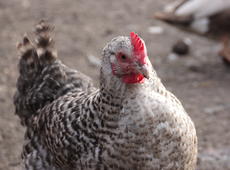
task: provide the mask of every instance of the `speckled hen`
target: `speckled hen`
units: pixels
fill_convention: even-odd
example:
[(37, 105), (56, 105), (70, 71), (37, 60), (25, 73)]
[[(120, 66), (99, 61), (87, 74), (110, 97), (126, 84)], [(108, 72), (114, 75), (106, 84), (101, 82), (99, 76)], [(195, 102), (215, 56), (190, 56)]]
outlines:
[(178, 99), (164, 87), (150, 63), (144, 41), (136, 34), (132, 32), (129, 37), (121, 36), (115, 38), (104, 47), (103, 52), (102, 64), (100, 74), (100, 85), (99, 90), (93, 87), (89, 78), (78, 71), (73, 70), (62, 64), (53, 48), (53, 40), (50, 36), (52, 28), (42, 21), (36, 26), (36, 34), (35, 43), (31, 42), (28, 37), (24, 36), (23, 40), (18, 46), (20, 53), (19, 69), (20, 73), (17, 84), (17, 89), (14, 100), (17, 115), (21, 118), (22, 124), (26, 126), (26, 133), (22, 156), (23, 160), (23, 169), (28, 170), (167, 170), (194, 170), (197, 156), (197, 139), (194, 125)]

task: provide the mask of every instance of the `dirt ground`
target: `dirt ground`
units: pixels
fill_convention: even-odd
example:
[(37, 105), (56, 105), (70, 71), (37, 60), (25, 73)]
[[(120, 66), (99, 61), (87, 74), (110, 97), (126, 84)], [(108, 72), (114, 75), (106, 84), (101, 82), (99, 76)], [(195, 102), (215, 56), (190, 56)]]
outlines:
[[(24, 130), (20, 124), (18, 119), (14, 114), (14, 107), (12, 103), (12, 97), (15, 91), (15, 83), (18, 75), (17, 70), (17, 64), (18, 60), (16, 48), (16, 43), (24, 33), (26, 31), (31, 31), (32, 27), (42, 18), (47, 18), (51, 23), (55, 25), (55, 32), (56, 46), (59, 52), (59, 56), (63, 61), (67, 65), (77, 69), (90, 76), (98, 83), (98, 68), (88, 60), (87, 56), (95, 56), (99, 59), (101, 55), (101, 51), (105, 44), (114, 37), (120, 35), (128, 35), (130, 31), (134, 31), (141, 35), (145, 41), (147, 46), (149, 55), (154, 66), (165, 85), (169, 89), (181, 100), (189, 114), (195, 123), (199, 139), (199, 147), (198, 170), (226, 170), (230, 169), (230, 133), (229, 129), (230, 123), (230, 68), (225, 67), (217, 54), (219, 46), (217, 42), (185, 32), (155, 20), (152, 18), (154, 11), (158, 11), (171, 0), (123, 0), (119, 1), (101, 0), (96, 1), (94, 0), (52, 0), (46, 1), (12, 0), (10, 1), (0, 0), (0, 170), (20, 170), (20, 153), (22, 149)], [(170, 53), (172, 44), (177, 40), (184, 37), (189, 38), (192, 42), (189, 55), (172, 59), (172, 57), (168, 57)], [(153, 26), (159, 26), (163, 29), (163, 33), (159, 34), (151, 34), (148, 29)]]

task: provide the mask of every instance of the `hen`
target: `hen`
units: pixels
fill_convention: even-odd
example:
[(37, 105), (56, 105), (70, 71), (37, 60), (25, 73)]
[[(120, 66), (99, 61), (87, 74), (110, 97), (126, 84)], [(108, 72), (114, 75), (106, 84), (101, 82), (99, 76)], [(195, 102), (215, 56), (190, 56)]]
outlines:
[(163, 12), (159, 12), (155, 13), (155, 17), (158, 19), (165, 21), (172, 24), (189, 27), (192, 30), (196, 31), (197, 33), (204, 34), (210, 32), (214, 32), (215, 30), (215, 34), (220, 33), (220, 31), (229, 33), (230, 24), (225, 22), (230, 19), (230, 1), (228, 0), (212, 0), (211, 4), (209, 0), (178, 0), (174, 2), (165, 7), (165, 9)]
[(133, 170), (191, 170), (195, 169), (197, 153), (197, 139), (194, 125), (178, 99), (164, 87), (154, 70), (148, 58), (145, 43), (139, 36), (132, 32), (129, 37), (120, 36), (115, 38), (104, 47), (103, 52), (102, 64), (100, 74), (100, 86), (98, 90), (92, 86), (88, 77), (79, 72), (66, 67), (58, 58), (53, 48), (53, 41), (51, 37), (51, 28), (42, 21), (36, 27), (36, 37), (34, 45), (26, 35), (18, 46), (20, 54), (19, 70), (20, 74), (17, 84), (17, 90), (14, 101), (16, 109), (16, 113), (26, 127), (25, 141), (22, 154), (24, 170), (104, 170), (108, 169)]
[(178, 0), (166, 6), (164, 11), (155, 13), (155, 18), (185, 29), (189, 31), (192, 31), (201, 35), (205, 35), (205, 36), (221, 40), (223, 47), (219, 53), (227, 63), (230, 63), (230, 56), (229, 52), (230, 48), (229, 46), (230, 38), (230, 0), (211, 0), (213, 1), (208, 0)]

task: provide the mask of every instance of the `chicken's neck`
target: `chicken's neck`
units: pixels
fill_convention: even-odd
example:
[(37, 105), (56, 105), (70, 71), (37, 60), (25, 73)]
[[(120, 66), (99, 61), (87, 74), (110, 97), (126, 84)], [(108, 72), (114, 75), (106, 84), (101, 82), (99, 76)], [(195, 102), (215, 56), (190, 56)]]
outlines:
[(115, 76), (111, 74), (104, 74), (101, 70), (100, 79), (100, 87), (99, 94), (100, 98), (104, 100), (106, 102), (104, 103), (111, 102), (112, 106), (114, 104), (122, 105), (122, 101), (130, 95), (134, 93), (139, 93), (143, 92), (147, 90), (148, 92), (157, 88), (161, 86), (163, 86), (160, 81), (155, 72), (156, 71), (152, 71), (150, 77), (150, 79), (145, 79), (143, 82), (139, 83), (128, 84), (123, 82), (122, 79)]
[(106, 100), (110, 100), (112, 102), (121, 102), (125, 96), (126, 91), (127, 89), (127, 85), (118, 78), (112, 75), (105, 75), (102, 73), (101, 72), (100, 83), (100, 94), (101, 98), (109, 98)]

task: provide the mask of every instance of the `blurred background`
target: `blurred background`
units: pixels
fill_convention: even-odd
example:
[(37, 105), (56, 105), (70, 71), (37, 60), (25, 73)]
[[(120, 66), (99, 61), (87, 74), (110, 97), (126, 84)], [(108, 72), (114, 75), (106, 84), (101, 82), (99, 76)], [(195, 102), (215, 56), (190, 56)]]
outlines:
[[(217, 55), (221, 49), (221, 41), (207, 38), (167, 24), (154, 18), (155, 12), (160, 11), (173, 0), (122, 0), (118, 1), (106, 0), (48, 0), (33, 1), (27, 0), (9, 0), (11, 1), (0, 0), (0, 170), (16, 170), (20, 169), (20, 154), (22, 147), (24, 133), (24, 129), (20, 124), (19, 120), (14, 114), (14, 107), (12, 102), (12, 98), (15, 91), (15, 85), (18, 74), (17, 70), (18, 54), (17, 56), (16, 44), (25, 32), (30, 32), (36, 23), (43, 18), (47, 19), (51, 24), (55, 25), (55, 36), (56, 46), (60, 58), (67, 65), (79, 70), (91, 77), (98, 86), (99, 67), (98, 62), (100, 59), (102, 49), (106, 43), (116, 36), (121, 35), (129, 35), (129, 32), (133, 31), (137, 33), (145, 40), (149, 56), (158, 74), (167, 88), (175, 94), (182, 102), (187, 111), (195, 123), (198, 135), (199, 145), (198, 170), (230, 170), (230, 67)], [(172, 48), (178, 41), (183, 40), (189, 50), (185, 50), (184, 55), (177, 55), (177, 50), (172, 53)]]

